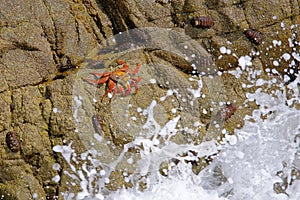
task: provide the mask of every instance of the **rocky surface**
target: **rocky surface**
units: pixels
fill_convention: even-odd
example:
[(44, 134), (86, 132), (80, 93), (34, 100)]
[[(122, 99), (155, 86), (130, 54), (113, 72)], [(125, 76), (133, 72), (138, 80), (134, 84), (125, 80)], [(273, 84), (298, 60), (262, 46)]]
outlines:
[[(290, 53), (294, 51), (287, 41), (300, 27), (289, 28), (293, 24), (299, 24), (299, 6), (297, 1), (217, 0), (155, 0), (131, 0), (105, 1), (85, 0), (81, 1), (61, 0), (38, 0), (34, 1), (20, 0), (11, 0), (0, 3), (0, 152), (0, 199), (31, 199), (36, 196), (40, 199), (51, 199), (72, 187), (72, 191), (80, 190), (67, 184), (70, 177), (62, 173), (69, 167), (61, 155), (53, 151), (53, 147), (71, 141), (77, 152), (85, 150), (84, 139), (76, 134), (73, 109), (73, 89), (77, 71), (85, 68), (84, 62), (95, 61), (95, 56), (87, 59), (98, 44), (104, 45), (107, 40), (115, 34), (127, 30), (146, 27), (167, 28), (188, 36), (197, 41), (201, 48), (196, 50), (202, 55), (209, 57), (208, 51), (215, 61), (217, 70), (224, 72), (235, 68), (238, 63), (238, 57), (249, 54), (253, 50), (265, 50), (274, 40), (285, 41), (281, 46), (277, 46), (269, 53), (253, 59), (253, 69), (262, 69), (261, 77), (267, 78), (268, 74), (264, 72), (266, 67), (276, 69), (281, 75), (288, 66), (287, 62), (281, 62), (286, 68), (274, 66), (272, 58), (277, 59), (282, 56), (282, 49)], [(108, 53), (110, 57), (122, 57), (131, 67), (138, 63), (145, 66), (140, 73), (143, 78), (138, 94), (123, 101), (132, 105), (128, 112), (135, 114), (137, 108), (146, 108), (153, 100), (165, 95), (168, 89), (175, 89), (165, 84), (165, 77), (180, 89), (192, 86), (188, 82), (192, 69), (182, 57), (160, 51), (139, 51), (132, 55)], [(256, 88), (242, 89), (241, 80), (227, 73), (221, 75), (222, 82), (217, 81), (213, 84), (208, 76), (203, 77), (203, 92), (207, 97), (196, 102), (199, 110), (210, 110), (213, 102), (235, 102), (240, 107), (245, 99), (245, 90), (252, 91)], [(111, 147), (103, 147), (103, 152), (112, 157), (110, 148), (114, 148), (117, 155), (124, 145), (135, 137), (136, 129), (132, 133), (123, 125), (124, 121), (118, 121), (114, 116), (125, 109), (107, 106), (96, 102), (94, 109), (103, 118), (102, 127), (103, 137), (111, 141)], [(230, 132), (243, 123), (242, 118), (256, 107), (250, 103), (247, 108), (241, 107), (224, 125)], [(184, 102), (175, 98), (173, 102), (169, 99), (163, 102), (164, 115), (157, 114), (162, 126), (166, 119), (172, 118), (172, 108), (185, 106)], [(15, 131), (20, 139), (22, 148), (20, 152), (12, 153), (5, 143), (5, 136), (8, 131)], [(215, 21), (215, 25), (208, 29), (196, 29), (189, 23), (194, 16), (211, 16)], [(188, 124), (188, 120), (197, 116), (202, 124), (210, 124), (213, 115), (212, 111), (205, 114), (197, 111), (191, 115), (182, 113), (184, 117), (181, 123)], [(264, 36), (264, 44), (254, 45), (242, 32), (249, 28), (257, 30)], [(202, 141), (209, 129), (202, 127), (200, 136), (194, 137), (184, 134), (176, 136), (174, 140), (178, 143), (186, 141), (190, 137), (196, 142)], [(112, 178), (119, 181), (114, 184), (109, 184), (108, 188), (114, 190), (124, 185), (121, 172), (113, 172)], [(69, 59), (80, 68), (61, 73), (57, 67), (67, 65)], [(236, 56), (232, 54), (221, 54), (219, 50), (223, 45), (229, 47)], [(62, 167), (58, 170), (51, 169), (56, 162)], [(156, 80), (156, 84), (148, 84), (152, 76)], [(103, 86), (97, 92), (102, 96), (104, 92)], [(52, 180), (56, 175), (60, 175), (60, 181)], [(121, 101), (116, 96), (112, 104)], [(137, 130), (142, 121), (136, 123)], [(294, 41), (300, 38), (295, 34)]]

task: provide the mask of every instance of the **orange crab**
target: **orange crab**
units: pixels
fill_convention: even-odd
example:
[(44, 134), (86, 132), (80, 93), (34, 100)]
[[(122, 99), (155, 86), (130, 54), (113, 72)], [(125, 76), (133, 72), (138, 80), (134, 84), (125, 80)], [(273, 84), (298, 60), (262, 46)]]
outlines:
[(94, 75), (100, 79), (96, 80), (85, 78), (83, 78), (83, 80), (88, 82), (94, 84), (100, 85), (106, 83), (106, 91), (101, 100), (101, 102), (107, 97), (109, 93), (113, 93), (110, 99), (110, 103), (112, 99), (116, 94), (122, 94), (126, 96), (130, 94), (132, 90), (131, 86), (133, 85), (135, 88), (135, 95), (138, 91), (138, 87), (137, 84), (141, 81), (141, 77), (136, 77), (138, 78), (131, 77), (131, 75), (135, 75), (139, 71), (140, 67), (140, 64), (137, 64), (135, 69), (131, 71), (129, 71), (129, 67), (125, 62), (121, 60), (117, 60), (117, 63), (124, 66), (111, 72), (106, 72), (102, 73), (92, 72), (90, 74)]

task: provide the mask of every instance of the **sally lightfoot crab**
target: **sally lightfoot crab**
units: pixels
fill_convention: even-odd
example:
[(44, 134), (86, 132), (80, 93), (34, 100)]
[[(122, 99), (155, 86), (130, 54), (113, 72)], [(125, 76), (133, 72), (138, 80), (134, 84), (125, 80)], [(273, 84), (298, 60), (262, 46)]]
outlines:
[(118, 65), (119, 64), (123, 66), (122, 67), (111, 72), (107, 72), (101, 73), (93, 72), (89, 73), (99, 78), (98, 80), (89, 79), (87, 78), (83, 78), (83, 80), (93, 84), (100, 85), (106, 83), (106, 91), (101, 100), (101, 102), (107, 97), (109, 93), (112, 94), (110, 101), (111, 103), (112, 98), (117, 94), (122, 94), (125, 96), (129, 95), (132, 91), (132, 87), (130, 86), (134, 86), (135, 90), (135, 95), (138, 91), (138, 86), (137, 84), (141, 81), (141, 77), (133, 77), (131, 76), (137, 74), (140, 68), (140, 64), (137, 64), (135, 69), (131, 71), (129, 71), (129, 67), (125, 62), (121, 60), (117, 60)]

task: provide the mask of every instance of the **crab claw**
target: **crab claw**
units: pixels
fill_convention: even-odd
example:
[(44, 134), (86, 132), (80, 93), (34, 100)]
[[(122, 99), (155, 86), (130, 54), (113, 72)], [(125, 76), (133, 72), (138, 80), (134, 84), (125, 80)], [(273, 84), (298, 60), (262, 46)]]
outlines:
[(123, 68), (118, 69), (123, 72), (127, 72), (129, 68), (129, 66), (123, 61), (119, 59), (118, 58), (117, 63), (123, 65)]
[(136, 65), (136, 68), (134, 70), (127, 72), (128, 74), (133, 75), (137, 73), (138, 73), (139, 70), (141, 66), (138, 62)]
[(98, 77), (103, 77), (108, 76), (112, 73), (108, 72), (101, 73), (95, 72), (91, 72), (88, 74), (94, 75)]
[(100, 85), (106, 82), (107, 80), (108, 82), (109, 77), (107, 76), (105, 77), (98, 79), (100, 80), (95, 80), (86, 78), (82, 78), (83, 80), (88, 82), (94, 84)]

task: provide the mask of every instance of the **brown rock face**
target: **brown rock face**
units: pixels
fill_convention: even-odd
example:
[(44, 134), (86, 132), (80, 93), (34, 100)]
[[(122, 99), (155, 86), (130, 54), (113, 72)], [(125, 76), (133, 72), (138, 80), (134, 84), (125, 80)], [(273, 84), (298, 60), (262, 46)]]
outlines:
[[(219, 106), (218, 102), (234, 102), (238, 109), (224, 121), (224, 126), (232, 132), (237, 125), (243, 125), (243, 116), (250, 113), (255, 106), (250, 104), (247, 109), (238, 107), (245, 99), (245, 89), (241, 85), (243, 77), (239, 79), (228, 73), (216, 76), (217, 72), (225, 72), (238, 66), (238, 57), (248, 54), (254, 50), (265, 53), (274, 40), (282, 41), (282, 45), (274, 47), (272, 52), (258, 56), (253, 60), (253, 68), (262, 70), (261, 77), (267, 77), (266, 68), (276, 69), (280, 76), (288, 69), (299, 70), (299, 61), (293, 67), (283, 60), (281, 67), (273, 66), (273, 60), (282, 57), (282, 49), (290, 53), (298, 51), (299, 45), (289, 46), (288, 39), (293, 37), (293, 45), (299, 36), (292, 37), (295, 32), (300, 31), (300, 27), (289, 28), (294, 24), (299, 24), (299, 6), (297, 1), (251, 0), (242, 1), (230, 0), (160, 0), (154, 1), (126, 0), (78, 0), (10, 0), (0, 2), (0, 198), (9, 199), (63, 199), (63, 191), (71, 191), (75, 193), (81, 190), (79, 184), (72, 185), (73, 180), (65, 171), (73, 171), (61, 154), (52, 150), (54, 146), (72, 143), (75, 152), (85, 152), (91, 144), (98, 144), (95, 132), (103, 139), (95, 149), (102, 154), (104, 163), (110, 163), (116, 160), (127, 144), (136, 138), (147, 120), (143, 112), (153, 101), (161, 103), (154, 110), (154, 118), (161, 127), (175, 117), (177, 112), (182, 114), (179, 123), (182, 127), (193, 127), (195, 120), (204, 125), (199, 128), (199, 135), (195, 136), (184, 131), (171, 139), (178, 144), (192, 141), (199, 144), (211, 130), (208, 126)], [(142, 78), (138, 85), (138, 93), (123, 97), (119, 90), (110, 105), (99, 102), (105, 91), (105, 86), (97, 87), (80, 81), (82, 77), (89, 76), (89, 72), (107, 72), (112, 71), (111, 67), (121, 67), (114, 63), (117, 58), (124, 60), (132, 71), (138, 62), (142, 66), (138, 74)], [(114, 181), (106, 186), (112, 191), (124, 186), (129, 187), (133, 185), (124, 181), (122, 169), (134, 166), (124, 161), (119, 169), (111, 173)], [(252, 44), (242, 32), (249, 29), (256, 29), (264, 38), (260, 45)], [(209, 28), (197, 29), (190, 22), (196, 16), (206, 16), (213, 20)], [(194, 99), (200, 84), (198, 74), (203, 75), (202, 94), (207, 97)], [(234, 54), (221, 54), (219, 48), (229, 45)], [(134, 84), (126, 79), (123, 85), (118, 85), (122, 89), (128, 90), (128, 84), (134, 89)], [(6, 134), (9, 130), (17, 134), (19, 142), (13, 134), (9, 139), (7, 149)], [(128, 147), (128, 155), (134, 155), (138, 156), (138, 150), (133, 147)], [(82, 102), (86, 103), (81, 113), (74, 108), (79, 107)], [(98, 123), (95, 131), (92, 123), (93, 115)], [(80, 96), (81, 86), (86, 96)], [(127, 118), (123, 116), (140, 116), (137, 118)], [(77, 159), (77, 163), (80, 167), (83, 161)], [(129, 31), (138, 27), (138, 31)], [(20, 141), (22, 148), (17, 148)], [(98, 170), (105, 167), (99, 165)], [(143, 32), (146, 27), (152, 27)]]

